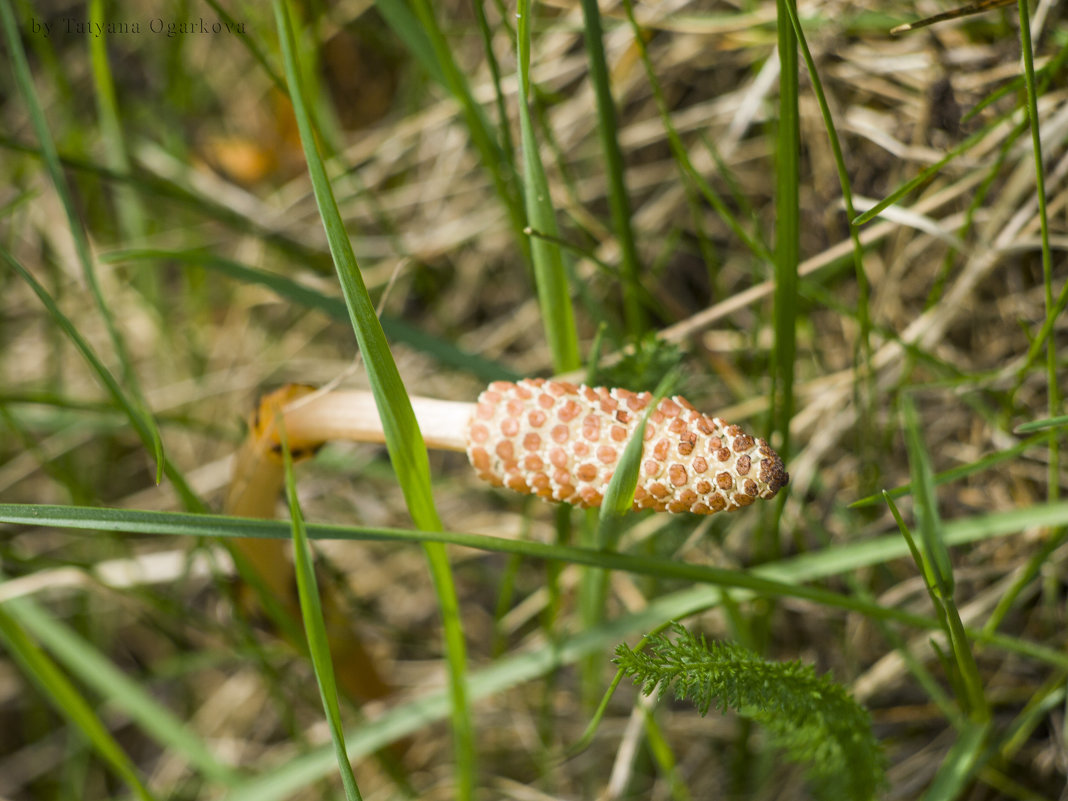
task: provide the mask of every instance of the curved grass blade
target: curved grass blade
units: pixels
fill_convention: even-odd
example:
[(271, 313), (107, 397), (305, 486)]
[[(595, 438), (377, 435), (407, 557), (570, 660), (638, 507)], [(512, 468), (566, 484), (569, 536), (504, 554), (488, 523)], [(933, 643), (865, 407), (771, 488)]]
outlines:
[(39, 143), (42, 159), (54, 188), (62, 203), (73, 242), (90, 293), (107, 329), (116, 355), (122, 368), (123, 378), (133, 398), (121, 404), (130, 416), (131, 422), (142, 436), (143, 441), (156, 460), (156, 484), (162, 480), (165, 460), (161, 435), (140, 390), (124, 340), (105, 301), (98, 282), (85, 230), (77, 213), (71, 192), (61, 168), (58, 154), (43, 111), (38, 99), (13, 11), (8, 0), (0, 0), (0, 24), (11, 62), (16, 83), (26, 104), (32, 126)]
[[(285, 66), (285, 73), (314, 192), (352, 324), (363, 359), (385, 435), (387, 449), (413, 521), (421, 529), (439, 532), (443, 528), (433, 501), (427, 451), (407, 393), (401, 379), (373, 305), (368, 294), (345, 229), (316, 142), (300, 84), (295, 41), (288, 2), (275, 0), (274, 10)], [(457, 777), (456, 796), (463, 801), (471, 798), (474, 791), (474, 732), (464, 679), (466, 672), (466, 649), (454, 582), (444, 545), (427, 541), (424, 545), (441, 612), (448, 665)]]
[(158, 470), (163, 471), (174, 484), (187, 509), (202, 511), (205, 507), (181, 475), (166, 458), (161, 449), (158, 430), (153, 419), (126, 396), (118, 382), (96, 354), (74, 325), (58, 307), (53, 299), (29, 271), (14, 259), (4, 248), (0, 247), (0, 257), (10, 265), (31, 288), (41, 301), (58, 326), (63, 330), (92, 369), (98, 380), (111, 396), (116, 405), (123, 410), (147, 448), (157, 452), (159, 457)]
[(194, 769), (210, 780), (227, 786), (236, 784), (239, 778), (235, 772), (215, 759), (200, 738), (188, 728), (184, 722), (157, 701), (134, 680), (120, 670), (96, 648), (77, 633), (30, 600), (22, 598), (5, 601), (1, 608), (39, 643), (50, 651), (69, 673), (127, 715), (149, 736), (171, 753), (182, 755)]
[(95, 749), (141, 801), (154, 801), (154, 797), (142, 783), (131, 760), (115, 740), (87, 701), (51, 660), (28, 636), (0, 604), (0, 637), (6, 649), (21, 666), (24, 674), (32, 679), (59, 714), (79, 728)]

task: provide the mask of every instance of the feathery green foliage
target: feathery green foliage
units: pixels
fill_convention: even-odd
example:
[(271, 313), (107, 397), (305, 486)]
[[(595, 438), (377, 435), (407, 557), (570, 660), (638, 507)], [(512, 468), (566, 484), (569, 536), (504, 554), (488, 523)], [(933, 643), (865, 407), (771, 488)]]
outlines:
[(619, 644), (614, 661), (640, 685), (643, 693), (663, 695), (671, 687), (677, 699), (689, 699), (703, 716), (712, 708), (724, 713), (730, 708), (762, 725), (774, 744), (804, 766), (815, 793), (822, 799), (870, 800), (885, 783), (885, 758), (872, 732), (869, 713), (852, 699), (847, 690), (827, 675), (818, 676), (812, 667), (798, 662), (783, 663), (766, 660), (733, 643), (709, 642), (678, 624), (672, 625), (675, 640), (659, 634), (645, 638), (642, 650)]

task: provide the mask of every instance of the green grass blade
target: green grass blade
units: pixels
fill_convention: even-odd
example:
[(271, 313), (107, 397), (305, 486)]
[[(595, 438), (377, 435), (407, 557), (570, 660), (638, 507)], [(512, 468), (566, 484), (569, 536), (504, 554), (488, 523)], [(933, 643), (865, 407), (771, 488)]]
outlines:
[[(1029, 13), (1026, 0), (1018, 0), (1021, 44), (1027, 100), (1028, 119), (1031, 133), (1036, 182), (1036, 195), (1040, 228), (1045, 309), (1047, 318), (1057, 314), (1053, 290), (1053, 271), (1046, 197), (1044, 164), (1037, 101), (1037, 94), (1033, 50), (1031, 38)], [(1047, 367), (1047, 404), (1050, 417), (1061, 411), (1061, 391), (1058, 376), (1057, 347), (1053, 339), (1046, 343)], [(1049, 457), (1047, 486), (1050, 500), (1055, 500), (1059, 496), (1060, 480), (1060, 447), (1058, 439), (1054, 438), (1049, 441), (1048, 451)]]
[(0, 604), (0, 638), (9, 654), (22, 666), (23, 674), (30, 677), (60, 715), (66, 718), (84, 734), (94, 748), (141, 801), (154, 801), (154, 797), (142, 783), (132, 762), (112, 736), (90, 705), (67, 678), (40, 648), (36, 646), (4, 607)]
[(120, 670), (99, 651), (77, 633), (28, 599), (21, 598), (8, 601), (2, 605), (12, 619), (44, 647), (49, 650), (68, 672), (124, 713), (169, 752), (183, 755), (196, 770), (211, 780), (227, 785), (234, 784), (238, 778), (236, 773), (216, 760), (202, 741), (175, 715), (157, 701), (134, 680)]
[[(792, 27), (807, 68), (813, 92), (817, 100), (831, 147), (848, 220), (856, 217), (849, 174), (841, 144), (817, 68), (803, 31), (794, 2), (784, 2), (783, 7), (789, 15)], [(872, 324), (870, 308), (870, 286), (864, 264), (864, 252), (857, 225), (849, 224), (849, 233), (853, 248), (854, 271), (857, 283), (856, 315), (859, 325), (859, 352), (861, 364), (858, 374), (873, 380), (874, 376), (871, 366), (871, 342)], [(861, 414), (862, 418), (870, 413), (874, 387), (868, 385), (861, 401), (866, 407)]]
[[(751, 570), (731, 570), (661, 558), (459, 532), (316, 524), (308, 526), (309, 538), (363, 541), (389, 540), (399, 542), (448, 544), (542, 560), (555, 560), (697, 585), (662, 602), (659, 620), (682, 617), (720, 602), (721, 588), (737, 589), (739, 600), (745, 592), (772, 597), (794, 597), (923, 628), (940, 628), (935, 619), (802, 584), (907, 556), (908, 550), (899, 533), (761, 565)], [(18, 504), (0, 504), (0, 522), (100, 531), (204, 537), (253, 537), (291, 539), (290, 525), (279, 521), (211, 515), (85, 507)], [(947, 545), (958, 545), (1038, 527), (1068, 524), (1068, 502), (1059, 502), (950, 522), (944, 526)], [(967, 636), (1068, 669), (1068, 654), (1008, 636), (971, 630)]]
[[(769, 263), (775, 261), (771, 250), (764, 242), (748, 233), (716, 190), (692, 164), (687, 150), (670, 118), (670, 110), (649, 56), (645, 41), (646, 32), (640, 26), (634, 14), (633, 0), (624, 0), (624, 8), (634, 33), (634, 42), (644, 67), (674, 159), (683, 177), (692, 183), (731, 230), (759, 261)], [(729, 176), (729, 183), (736, 183)]]
[(442, 86), (448, 88), (448, 80), (442, 65), (438, 59), (429, 34), (417, 18), (407, 3), (400, 0), (375, 0), (375, 6), (382, 17), (412, 55), (427, 72), (433, 80)]
[(641, 271), (631, 219), (630, 202), (625, 180), (625, 166), (620, 146), (615, 104), (612, 96), (604, 50), (600, 11), (596, 0), (581, 0), (585, 28), (584, 37), (589, 61), (590, 77), (596, 97), (598, 128), (605, 160), (605, 174), (608, 181), (608, 198), (614, 231), (619, 243), (621, 254), (621, 276), (624, 318), (628, 334), (633, 338), (639, 337), (646, 329), (645, 313), (641, 301)]
[(429, 464), (424, 443), (409, 400), (373, 305), (370, 299), (338, 209), (324, 164), (317, 148), (311, 122), (300, 88), (293, 33), (283, 3), (276, 2), (275, 7), (291, 95), (313, 188), (348, 311), (383, 425), (390, 457), (409, 508), (417, 525), (431, 530), (440, 526), (431, 493)]
[(954, 599), (954, 577), (941, 519), (937, 509), (937, 503), (929, 457), (923, 442), (915, 407), (910, 395), (906, 394), (902, 396), (902, 408), (916, 510), (923, 542), (922, 557), (933, 602), (946, 626), (946, 632), (954, 658), (953, 665), (960, 678), (961, 692), (960, 703), (965, 712), (976, 722), (987, 722), (991, 718), (983, 687), (983, 682)]
[[(887, 208), (920, 186), (926, 184), (948, 164), (985, 140), (995, 128), (1002, 124), (1009, 115), (1003, 114), (947, 152), (941, 159), (922, 170), (869, 209), (851, 220), (852, 225), (860, 226), (872, 220)], [(1024, 122), (1016, 126), (1020, 131), (1027, 122)]]
[[(1029, 438), (1010, 448), (990, 454), (974, 462), (962, 465), (934, 474), (933, 479), (934, 486), (941, 486), (984, 471), (1003, 463), (1014, 460), (1029, 449), (1044, 442), (1052, 434), (1044, 433)], [(859, 508), (872, 505), (883, 499), (882, 493), (865, 497), (850, 504), (848, 508)], [(886, 491), (886, 494), (895, 499), (912, 493), (912, 483), (910, 483)], [(1042, 430), (1047, 426), (1037, 424), (1027, 430)], [(1023, 434), (1024, 425), (1015, 431)], [(1064, 420), (1068, 424), (1068, 416)]]
[(1057, 416), (1028, 422), (1021, 425), (1014, 429), (1014, 433), (1022, 434), (1054, 428), (1058, 428), (1068, 426), (1068, 415), (1059, 415)]
[(31, 288), (41, 301), (54, 321), (71, 341), (91, 368), (97, 379), (112, 398), (117, 407), (123, 410), (147, 448), (159, 454), (159, 469), (164, 471), (174, 484), (186, 508), (194, 510), (204, 509), (203, 504), (178, 472), (168, 461), (160, 448), (159, 432), (154, 420), (134, 401), (127, 397), (118, 382), (70, 320), (58, 307), (47, 291), (28, 270), (15, 260), (4, 248), (0, 246), (0, 256)]
[(912, 473), (911, 481), (920, 531), (924, 545), (923, 554), (936, 588), (943, 598), (951, 597), (954, 591), (954, 581), (951, 561), (944, 542), (941, 521), (937, 508), (937, 499), (930, 462), (922, 437), (917, 414), (912, 398), (907, 394), (902, 397), (902, 409), (909, 460)]
[[(535, 276), (544, 329), (553, 359), (554, 371), (561, 373), (579, 369), (581, 361), (566, 271), (560, 247), (550, 240), (539, 236), (532, 238), (531, 245)], [(523, 178), (527, 217), (533, 230), (552, 238), (559, 238), (559, 233), (547, 179), (538, 149), (528, 104), (531, 90), (530, 78), (532, 7), (532, 0), (519, 0), (517, 11), (517, 45), (519, 60), (517, 65), (520, 83), (519, 110), (524, 173)]]
[[(648, 419), (663, 398), (673, 391), (681, 375), (677, 370), (671, 370), (661, 381), (634, 432), (630, 437), (605, 491), (599, 514), (599, 518), (601, 526), (610, 525), (612, 520), (628, 512), (633, 505), (634, 495), (641, 468), (641, 458), (644, 448), (644, 434)], [(607, 544), (602, 537), (601, 544), (604, 548)]]
[[(790, 424), (794, 414), (794, 372), (796, 361), (796, 340), (800, 251), (800, 138), (798, 45), (787, 6), (794, 4), (793, 0), (776, 0), (778, 41), (778, 52), (780, 60), (779, 101), (775, 157), (775, 202), (776, 214), (773, 307), (774, 346), (771, 353), (771, 415), (769, 433), (776, 430), (780, 434), (779, 454), (788, 461), (790, 452)], [(771, 529), (761, 529), (756, 551), (765, 559), (776, 556), (780, 549), (778, 525), (779, 517), (776, 513)], [(786, 497), (781, 497), (775, 508), (780, 513)]]
[(156, 483), (162, 480), (164, 465), (163, 445), (160, 433), (141, 394), (126, 346), (100, 289), (85, 229), (77, 212), (71, 191), (63, 174), (57, 150), (37, 95), (19, 34), (19, 29), (9, 0), (0, 0), (0, 22), (17, 86), (27, 107), (32, 125), (39, 144), (42, 158), (54, 188), (62, 204), (75, 249), (90, 293), (106, 327), (132, 398), (122, 404), (156, 462)]
[[(53, 526), (66, 529), (197, 537), (248, 537), (290, 539), (289, 525), (276, 521), (219, 515), (44, 504), (0, 503), (0, 522), (34, 527)], [(380, 527), (309, 524), (309, 536), (315, 540), (331, 540), (420, 542), (432, 541), (496, 552), (519, 554), (533, 558), (591, 563), (591, 551), (537, 542), (450, 531), (431, 531)], [(910, 556), (899, 532), (792, 557), (751, 572), (802, 583)], [(1068, 525), (1068, 500), (947, 521), (943, 525), (944, 541), (950, 547), (1038, 528)], [(699, 567), (652, 558), (648, 563), (657, 567), (646, 570), (641, 568), (643, 557), (602, 553), (605, 559), (619, 559), (620, 569), (661, 577), (705, 581), (720, 573), (687, 572)]]
[[(130, 165), (124, 132), (120, 119), (114, 81), (106, 46), (107, 38), (100, 36), (91, 36), (88, 40), (93, 78), (100, 125), (101, 138), (105, 148), (107, 166), (118, 173), (129, 173)], [(114, 197), (120, 229), (126, 238), (140, 239), (145, 236), (146, 228), (142, 205), (130, 186), (121, 186), (116, 189)], [(107, 24), (104, 0), (90, 0), (89, 15), (94, 25), (103, 26)], [(141, 276), (139, 284), (143, 293), (153, 302), (159, 302), (158, 286), (154, 275)]]
[(929, 788), (921, 797), (921, 801), (954, 801), (962, 796), (979, 765), (985, 749), (986, 740), (991, 730), (991, 723), (968, 726), (964, 728), (943, 762)]
[[(385, 435), (387, 449), (413, 521), (420, 529), (440, 531), (442, 527), (433, 501), (427, 451), (408, 397), (361, 275), (316, 144), (298, 78), (297, 54), (288, 6), (283, 0), (275, 0), (274, 9), (293, 106), (314, 192), (353, 327), (359, 345)], [(441, 544), (428, 543), (424, 546), (438, 598), (443, 624), (448, 665), (457, 778), (456, 798), (467, 801), (474, 793), (475, 755), (474, 732), (465, 684), (466, 650), (457, 596), (446, 551)]]
[(328, 723), (343, 787), (348, 801), (359, 801), (362, 797), (358, 788), (347, 753), (332, 659), (320, 599), (307, 532), (296, 489), (292, 458), (287, 442), (283, 423), (278, 420), (284, 455), (285, 489), (290, 513), (298, 596), (309, 653)]

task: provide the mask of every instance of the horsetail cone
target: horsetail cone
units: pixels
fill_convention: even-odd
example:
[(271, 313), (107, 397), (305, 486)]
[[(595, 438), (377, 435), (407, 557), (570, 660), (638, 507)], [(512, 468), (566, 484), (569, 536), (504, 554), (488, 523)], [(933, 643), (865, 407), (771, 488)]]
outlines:
[[(494, 382), (481, 394), (468, 423), (466, 453), (479, 476), (490, 483), (553, 500), (588, 507), (598, 507), (624, 449), (654, 397), (648, 392), (636, 393), (623, 389), (595, 388), (542, 379), (527, 379), (516, 382)], [(790, 481), (781, 459), (763, 439), (756, 439), (720, 418), (703, 415), (682, 397), (663, 398), (649, 416), (644, 433), (644, 444), (633, 508), (704, 514), (741, 509), (759, 498), (771, 499)]]

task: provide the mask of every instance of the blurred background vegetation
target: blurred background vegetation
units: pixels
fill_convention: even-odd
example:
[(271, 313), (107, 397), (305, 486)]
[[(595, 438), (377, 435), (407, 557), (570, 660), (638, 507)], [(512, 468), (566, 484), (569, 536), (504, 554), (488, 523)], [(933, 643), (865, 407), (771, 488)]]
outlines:
[[(786, 460), (792, 485), (774, 502), (733, 515), (628, 517), (619, 551), (802, 580), (876, 607), (934, 617), (924, 580), (880, 491), (911, 485), (896, 501), (936, 566), (940, 532), (950, 539), (956, 610), (972, 632), (969, 658), (918, 627), (801, 598), (692, 597), (689, 581), (613, 571), (600, 606), (584, 606), (582, 567), (467, 548), (451, 549), (472, 679), (477, 798), (807, 798), (811, 790), (747, 720), (663, 700), (649, 717), (625, 681), (587, 748), (573, 752), (614, 672), (612, 649), (676, 615), (711, 638), (736, 640), (774, 660), (800, 659), (843, 682), (870, 711), (890, 764), (885, 798), (1060, 799), (1065, 789), (1065, 593), (1063, 416), (1068, 155), (1063, 7), (1043, 0), (1029, 14), (1035, 74), (1021, 60), (1020, 14), (1014, 5), (894, 38), (893, 26), (946, 9), (925, 0), (893, 5), (820, 0), (795, 9), (818, 77), (777, 50), (793, 36), (784, 1), (601, 3), (605, 74), (615, 114), (598, 105), (589, 8), (568, 0), (537, 3), (530, 24), (531, 125), (546, 175), (555, 233), (525, 206), (515, 7), (506, 2), (294, 2), (296, 42), (320, 148), (361, 271), (409, 393), (470, 401), (490, 379), (560, 373), (649, 390), (675, 364), (691, 402), (769, 439)], [(245, 2), (3, 2), (0, 208), (0, 502), (169, 511), (220, 510), (249, 412), (263, 392), (288, 382), (366, 385), (301, 148), (271, 5)], [(233, 564), (216, 539), (18, 525), (0, 531), (0, 609), (7, 610), (0, 664), (0, 798), (127, 798), (133, 785), (77, 719), (81, 711), (111, 735), (151, 798), (343, 798), (311, 666), (234, 603)], [(394, 695), (363, 706), (343, 703), (346, 724), (401, 710), (362, 745), (355, 774), (365, 798), (457, 798), (438, 600), (419, 549), (386, 536), (363, 542), (319, 541), (320, 581), (334, 587)], [(332, 443), (296, 472), (304, 517), (348, 527), (413, 526), (383, 447)], [(430, 453), (435, 502), (446, 530), (549, 543), (584, 542), (589, 519), (479, 485), (461, 455)], [(564, 309), (539, 300), (536, 242), (555, 248), (575, 321), (579, 365), (549, 346)], [(81, 702), (56, 705), (55, 663)], [(158, 485), (152, 419), (171, 467)], [(782, 118), (782, 91), (797, 98), (796, 136)], [(869, 221), (854, 217), (890, 197), (895, 201)], [(606, 154), (603, 130), (623, 155), (622, 169)]]

